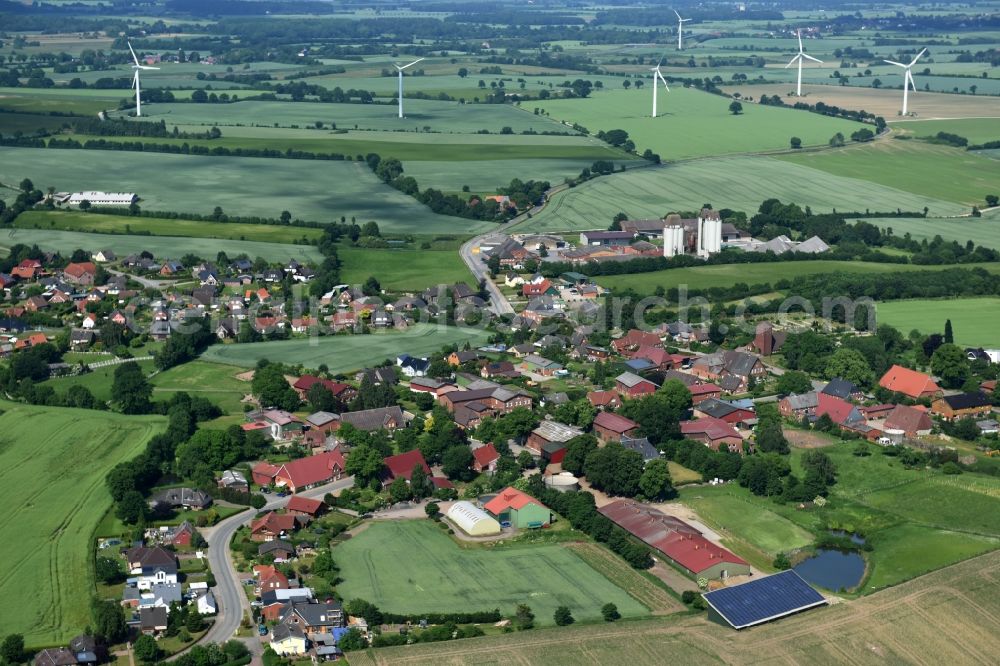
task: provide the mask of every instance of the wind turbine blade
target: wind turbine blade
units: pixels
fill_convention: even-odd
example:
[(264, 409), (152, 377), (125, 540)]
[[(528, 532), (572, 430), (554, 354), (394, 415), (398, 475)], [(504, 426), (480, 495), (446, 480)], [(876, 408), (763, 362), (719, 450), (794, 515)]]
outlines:
[(908, 66), (902, 63), (894, 61), (888, 60), (884, 60), (884, 62), (905, 68)]
[(658, 75), (660, 80), (663, 84), (665, 89), (669, 92), (669, 87), (666, 80), (660, 72), (657, 72)]
[(678, 12), (675, 9), (671, 11), (673, 11), (679, 20), (683, 21), (683, 20)]
[(136, 88), (139, 76), (138, 71), (135, 71), (135, 72), (132, 83), (130, 87), (132, 89)]
[(401, 67), (397, 66), (398, 69), (403, 70), (407, 68), (424, 60), (426, 58), (420, 58)]
[(913, 92), (917, 91), (914, 80), (912, 76), (912, 72), (907, 68), (906, 75), (906, 80), (904, 83), (908, 82)]
[(817, 63), (821, 63), (824, 62), (814, 57), (807, 55), (809, 54), (802, 53), (801, 56), (809, 60), (813, 61)]
[(159, 67), (145, 66), (140, 65), (139, 67), (138, 65), (138, 69), (145, 70), (157, 70), (161, 69)]
[(784, 68), (788, 68), (794, 64), (800, 59), (800, 55), (795, 55)]
[(922, 57), (927, 50), (926, 48), (923, 48), (920, 53), (919, 53), (915, 56), (910, 64), (910, 66), (914, 65), (920, 57)]
[(801, 31), (797, 30), (796, 34), (797, 34), (799, 49), (799, 54), (803, 53), (803, 46), (801, 38)]
[(136, 65), (140, 65), (137, 57), (129, 41), (127, 39), (127, 44), (132, 56), (134, 61)]

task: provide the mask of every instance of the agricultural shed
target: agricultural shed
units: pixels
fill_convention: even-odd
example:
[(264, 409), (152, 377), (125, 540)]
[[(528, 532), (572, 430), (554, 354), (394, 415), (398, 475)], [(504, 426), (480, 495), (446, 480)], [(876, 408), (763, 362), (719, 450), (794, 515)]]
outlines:
[(446, 517), (463, 531), (471, 536), (490, 536), (500, 534), (501, 530), (499, 523), (485, 512), (467, 501), (457, 501), (446, 511)]
[(787, 570), (782, 572), (735, 586), (721, 589), (704, 594), (704, 598), (716, 615), (735, 629), (741, 629), (777, 619), (827, 603), (824, 597), (807, 584), (794, 570)]

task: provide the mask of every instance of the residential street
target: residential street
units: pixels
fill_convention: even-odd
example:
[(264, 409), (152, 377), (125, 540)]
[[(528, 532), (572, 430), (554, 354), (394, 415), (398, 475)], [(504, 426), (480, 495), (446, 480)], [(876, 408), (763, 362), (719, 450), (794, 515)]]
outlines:
[(494, 283), (490, 280), (487, 267), (480, 259), (479, 255), (473, 252), (474, 248), (478, 248), (479, 244), (484, 237), (492, 234), (484, 234), (473, 238), (462, 245), (460, 249), (460, 255), (472, 273), (477, 283), (483, 279), (490, 296), (490, 310), (495, 314), (513, 314), (513, 308)]

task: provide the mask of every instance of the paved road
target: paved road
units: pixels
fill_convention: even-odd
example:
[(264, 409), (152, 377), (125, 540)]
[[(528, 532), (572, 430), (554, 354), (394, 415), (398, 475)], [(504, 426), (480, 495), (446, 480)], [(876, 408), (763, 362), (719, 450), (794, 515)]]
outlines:
[[(210, 567), (216, 579), (217, 585), (213, 590), (219, 610), (213, 625), (200, 642), (224, 642), (233, 636), (239, 628), (242, 620), (250, 610), (249, 602), (243, 590), (231, 557), (230, 544), (236, 531), (242, 526), (249, 523), (256, 514), (254, 510), (248, 510), (226, 519), (209, 529), (202, 530), (208, 545), (208, 558)], [(353, 477), (349, 477), (300, 493), (302, 497), (321, 498), (326, 494), (353, 486), (354, 481)], [(287, 503), (288, 498), (272, 497), (262, 510), (277, 509)]]
[(460, 247), (460, 255), (475, 278), (476, 282), (484, 281), (490, 297), (489, 309), (496, 315), (512, 314), (515, 310), (493, 281), (489, 277), (488, 267), (481, 261), (479, 253), (474, 251), (479, 245), (483, 238), (496, 232), (492, 232), (472, 238)]

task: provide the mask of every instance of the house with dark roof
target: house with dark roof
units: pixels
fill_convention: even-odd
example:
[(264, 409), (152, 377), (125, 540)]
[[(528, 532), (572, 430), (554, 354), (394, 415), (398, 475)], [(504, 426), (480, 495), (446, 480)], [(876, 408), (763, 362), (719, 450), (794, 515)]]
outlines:
[(879, 385), (890, 391), (900, 393), (914, 399), (925, 397), (934, 397), (941, 394), (941, 389), (929, 375), (894, 364), (879, 380)]
[(835, 378), (830, 380), (827, 384), (821, 391), (821, 393), (849, 401), (859, 401), (864, 399), (864, 393), (855, 383), (839, 378)]
[(693, 410), (695, 415), (699, 418), (709, 417), (718, 419), (735, 426), (752, 421), (756, 418), (755, 410), (747, 407), (740, 407), (715, 398), (710, 398), (699, 403)]
[(314, 634), (331, 633), (334, 628), (344, 627), (346, 619), (341, 605), (337, 600), (329, 599), (322, 602), (289, 602), (279, 615), (278, 624), (290, 627), (296, 627), (302, 630), (307, 635)]
[(160, 606), (142, 608), (139, 612), (139, 631), (143, 634), (153, 636), (158, 636), (165, 632), (168, 627), (168, 617), (167, 608)]
[(883, 429), (888, 436), (897, 442), (904, 438), (912, 438), (929, 435), (933, 427), (933, 422), (926, 411), (905, 405), (896, 405), (884, 420)]
[(818, 392), (812, 391), (802, 394), (791, 394), (781, 399), (778, 404), (779, 413), (786, 418), (794, 418), (798, 419), (815, 415), (815, 411), (818, 405)]
[(272, 556), (275, 562), (283, 562), (288, 561), (295, 556), (295, 548), (293, 544), (283, 539), (276, 538), (261, 543), (258, 547), (258, 556)]
[(406, 427), (406, 421), (405, 416), (398, 405), (393, 406), (350, 412), (345, 412), (340, 415), (341, 422), (349, 424), (360, 430), (371, 432), (382, 430), (391, 432), (397, 429)]
[(186, 487), (164, 489), (156, 492), (150, 497), (148, 503), (152, 509), (165, 508), (171, 509), (180, 508), (195, 510), (204, 510), (212, 504), (212, 497), (203, 491)]
[(567, 442), (576, 437), (584, 434), (581, 429), (549, 419), (545, 419), (530, 433), (525, 444), (525, 448), (537, 456), (544, 456), (544, 447), (550, 444), (550, 453), (564, 449)]
[(480, 376), (486, 379), (497, 378), (506, 378), (513, 379), (521, 376), (521, 373), (515, 368), (514, 364), (508, 361), (493, 361), (483, 365), (480, 370)]
[(384, 467), (381, 478), (383, 487), (388, 487), (396, 478), (404, 478), (409, 482), (415, 468), (419, 466), (427, 476), (431, 477), (431, 470), (419, 449), (415, 449), (410, 451), (388, 457), (383, 460)]
[(745, 392), (752, 382), (764, 379), (767, 374), (766, 368), (756, 355), (745, 352), (727, 350), (714, 353), (696, 359), (691, 366), (691, 373), (704, 379), (716, 382), (722, 388), (731, 393)]
[(981, 392), (975, 392), (945, 396), (934, 401), (931, 405), (931, 413), (945, 420), (953, 420), (965, 418), (974, 418), (978, 419), (992, 414), (993, 408), (990, 398)]
[(639, 424), (625, 417), (609, 411), (601, 411), (596, 416), (593, 422), (593, 426), (594, 434), (601, 440), (605, 442), (621, 441), (623, 437), (630, 436), (635, 432)]
[(35, 655), (33, 662), (34, 666), (76, 666), (78, 662), (75, 654), (65, 647), (43, 649)]
[(620, 441), (623, 447), (628, 450), (634, 451), (642, 455), (644, 462), (660, 458), (660, 453), (650, 442), (647, 437), (633, 437), (623, 436)]
[(425, 358), (414, 357), (408, 354), (402, 354), (397, 357), (396, 364), (400, 369), (403, 374), (409, 377), (424, 376), (429, 368), (431, 363), (429, 359)]

